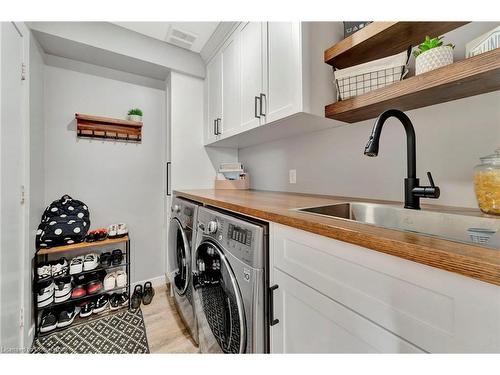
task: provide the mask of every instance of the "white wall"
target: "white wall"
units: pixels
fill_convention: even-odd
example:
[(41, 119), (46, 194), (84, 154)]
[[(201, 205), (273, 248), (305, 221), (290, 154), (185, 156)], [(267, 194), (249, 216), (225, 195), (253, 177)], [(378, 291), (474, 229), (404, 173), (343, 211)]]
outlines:
[[(363, 155), (364, 147), (370, 135), (374, 120), (369, 120), (354, 124), (260, 145), (239, 150), (239, 157), (251, 175), (251, 187), (256, 189), (300, 192), (403, 201), (403, 179), (406, 175), (406, 141), (403, 126), (391, 118), (382, 131), (379, 156), (372, 159)], [(407, 112), (415, 127), (417, 142), (417, 174), (426, 183), (425, 171), (431, 171), (436, 183), (441, 189), (441, 197), (437, 200), (423, 199), (421, 203), (471, 207), (477, 207), (472, 185), (473, 167), (479, 163), (479, 157), (493, 152), (500, 144), (500, 92), (495, 92)], [(297, 184), (288, 184), (288, 169), (297, 169)]]
[(35, 39), (29, 34), (29, 44), (30, 42), (28, 68), (29, 74), (28, 78), (29, 88), (29, 119), (30, 123), (29, 130), (29, 184), (27, 191), (29, 208), (28, 245), (28, 254), (27, 261), (25, 265), (25, 285), (27, 286), (24, 291), (25, 344), (31, 342), (31, 337), (28, 336), (30, 327), (34, 324), (32, 313), (32, 296), (30, 287), (32, 275), (32, 260), (36, 252), (35, 245), (35, 234), (40, 221), (41, 216), (45, 208), (45, 138), (44, 115), (44, 55)]
[[(125, 222), (129, 227), (132, 245), (132, 281), (138, 281), (160, 276), (164, 274), (162, 243), (164, 232), (164, 171), (166, 140), (165, 91), (50, 66), (45, 66), (46, 175), (45, 198), (46, 205), (66, 193), (85, 202), (90, 207), (92, 228), (103, 226), (118, 222)], [(75, 112), (122, 118), (126, 115), (126, 111), (133, 107), (139, 107), (144, 111), (143, 143), (129, 143), (76, 138)]]

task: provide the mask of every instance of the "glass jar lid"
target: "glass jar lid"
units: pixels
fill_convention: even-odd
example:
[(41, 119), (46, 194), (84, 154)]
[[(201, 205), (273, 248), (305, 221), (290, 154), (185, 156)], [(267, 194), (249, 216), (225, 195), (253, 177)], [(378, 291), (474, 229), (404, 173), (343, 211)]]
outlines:
[(484, 163), (500, 163), (500, 148), (497, 148), (494, 153), (483, 157), (480, 157), (481, 162)]

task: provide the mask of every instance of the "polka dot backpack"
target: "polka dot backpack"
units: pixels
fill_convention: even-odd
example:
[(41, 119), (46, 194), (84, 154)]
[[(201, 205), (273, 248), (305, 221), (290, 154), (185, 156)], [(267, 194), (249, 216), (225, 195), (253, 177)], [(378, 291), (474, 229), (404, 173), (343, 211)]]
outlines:
[(36, 245), (37, 249), (72, 244), (80, 242), (84, 240), (90, 226), (90, 214), (87, 206), (79, 200), (75, 200), (68, 195), (65, 195), (59, 199), (53, 202), (46, 208), (42, 216), (41, 222), (36, 233)]

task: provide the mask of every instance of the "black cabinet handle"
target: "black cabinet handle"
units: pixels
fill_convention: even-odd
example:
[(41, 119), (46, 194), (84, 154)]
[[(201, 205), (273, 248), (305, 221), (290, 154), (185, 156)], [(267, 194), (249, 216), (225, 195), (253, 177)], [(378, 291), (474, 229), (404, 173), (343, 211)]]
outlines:
[(273, 326), (279, 323), (279, 319), (274, 319), (274, 290), (278, 289), (279, 286), (275, 284), (269, 288), (269, 316), (270, 326)]
[(257, 103), (260, 99), (260, 97), (259, 96), (255, 96), (254, 101), (254, 112), (255, 118), (260, 118), (260, 114), (259, 116), (258, 111), (257, 107), (258, 105)]
[(170, 183), (170, 170), (171, 162), (167, 162), (166, 169), (166, 192), (167, 196), (171, 196)]
[(220, 130), (220, 128), (221, 118), (217, 118), (216, 121), (216, 135), (220, 135), (223, 133)]
[(260, 95), (260, 116), (266, 116), (266, 112), (263, 110), (265, 102), (266, 102), (266, 95), (262, 93)]
[(214, 135), (217, 135), (217, 121), (215, 118), (213, 121), (213, 131)]

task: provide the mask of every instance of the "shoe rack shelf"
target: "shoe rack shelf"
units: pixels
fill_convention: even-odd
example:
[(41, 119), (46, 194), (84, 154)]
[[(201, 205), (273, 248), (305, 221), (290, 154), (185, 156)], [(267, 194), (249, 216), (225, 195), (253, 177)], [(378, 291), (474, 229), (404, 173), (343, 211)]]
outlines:
[[(92, 242), (83, 242), (70, 245), (39, 249), (35, 255), (33, 263), (34, 264), (33, 279), (33, 300), (35, 323), (35, 337), (45, 336), (80, 324), (89, 322), (95, 319), (126, 308), (130, 308), (131, 293), (130, 266), (130, 239), (128, 235), (120, 238), (115, 238)], [(104, 270), (106, 271), (119, 268), (126, 268), (127, 278), (126, 286), (116, 287), (110, 290), (102, 290), (97, 293), (87, 295), (77, 298), (71, 298), (62, 302), (55, 302), (43, 307), (38, 307), (37, 298), (37, 285), (41, 280), (37, 280), (37, 269), (40, 263), (46, 262), (50, 260), (54, 260), (64, 256), (69, 260), (73, 257), (72, 253), (78, 252), (78, 254), (86, 250), (94, 250), (113, 245), (117, 245), (125, 246), (125, 252), (123, 261), (119, 264), (106, 266), (99, 266), (92, 270), (86, 270), (70, 276), (76, 276)], [(129, 298), (129, 302), (127, 306), (123, 306), (115, 310), (107, 309), (99, 314), (92, 314), (90, 317), (82, 318), (77, 314), (73, 323), (66, 327), (57, 328), (48, 332), (40, 332), (39, 327), (43, 311), (47, 309), (57, 309), (72, 303), (77, 304), (104, 294), (110, 294), (114, 292), (125, 291), (127, 291)], [(56, 280), (66, 276), (60, 276), (52, 279)]]
[(75, 116), (77, 124), (77, 137), (97, 138), (117, 140), (139, 142), (142, 140), (142, 129), (143, 123), (139, 122), (84, 114), (76, 113)]

